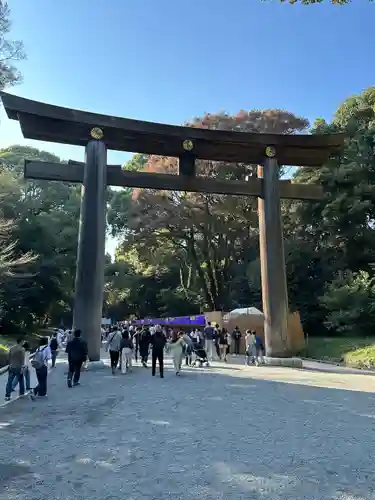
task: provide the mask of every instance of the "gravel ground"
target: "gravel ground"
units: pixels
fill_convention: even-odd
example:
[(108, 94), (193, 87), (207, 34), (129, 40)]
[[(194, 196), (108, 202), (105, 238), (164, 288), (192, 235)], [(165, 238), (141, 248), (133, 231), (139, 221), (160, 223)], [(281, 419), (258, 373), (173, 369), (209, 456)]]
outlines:
[[(178, 378), (169, 370), (164, 379), (152, 378), (150, 371), (137, 366), (132, 374), (111, 376), (109, 369), (84, 373), (81, 387), (67, 389), (64, 378), (65, 363), (61, 361), (49, 377), (49, 395), (47, 400), (39, 401), (19, 400), (0, 409), (0, 500), (46, 499), (135, 500), (177, 500), (198, 499), (202, 500), (281, 499), (296, 500), (341, 499), (352, 500), (375, 499), (375, 477), (373, 472), (375, 401), (375, 376), (268, 368), (244, 368), (239, 365), (222, 365), (218, 363), (211, 369), (188, 369)], [(326, 376), (328, 388), (322, 387)]]

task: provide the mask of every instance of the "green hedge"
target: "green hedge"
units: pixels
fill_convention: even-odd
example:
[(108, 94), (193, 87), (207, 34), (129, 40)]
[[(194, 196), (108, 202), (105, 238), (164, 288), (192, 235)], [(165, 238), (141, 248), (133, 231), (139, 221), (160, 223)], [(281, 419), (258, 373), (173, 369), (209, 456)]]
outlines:
[(337, 363), (344, 363), (348, 366), (362, 368), (375, 368), (375, 344), (374, 337), (361, 338), (357, 337), (351, 337), (311, 338), (310, 336), (307, 347), (301, 355), (305, 357)]
[(0, 369), (8, 364), (8, 349), (6, 345), (0, 344)]

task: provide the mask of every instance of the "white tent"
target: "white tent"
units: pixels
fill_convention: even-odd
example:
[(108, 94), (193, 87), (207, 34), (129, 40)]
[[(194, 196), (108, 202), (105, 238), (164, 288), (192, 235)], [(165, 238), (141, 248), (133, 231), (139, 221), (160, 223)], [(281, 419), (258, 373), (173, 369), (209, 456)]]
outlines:
[(227, 321), (233, 318), (243, 315), (258, 315), (263, 316), (263, 314), (261, 311), (254, 307), (248, 307), (244, 308), (237, 308), (233, 310), (228, 313), (223, 317), (224, 321)]

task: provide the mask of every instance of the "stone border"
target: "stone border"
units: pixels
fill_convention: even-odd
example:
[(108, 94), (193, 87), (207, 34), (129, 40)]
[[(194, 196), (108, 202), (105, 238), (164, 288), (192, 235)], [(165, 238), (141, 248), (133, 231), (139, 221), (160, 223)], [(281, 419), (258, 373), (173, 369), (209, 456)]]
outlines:
[(307, 358), (303, 357), (302, 360), (305, 361), (309, 362), (309, 361), (323, 364), (327, 364), (331, 365), (345, 368), (349, 369), (362, 370), (371, 371), (375, 372), (375, 366), (373, 367), (364, 367), (354, 366), (348, 365), (343, 362), (332, 361), (319, 359), (311, 358)]
[(95, 361), (88, 361), (86, 365), (85, 366), (85, 371), (99, 371), (103, 369), (108, 367), (104, 362), (102, 359), (101, 360)]
[(264, 356), (265, 365), (268, 366), (284, 367), (297, 368), (303, 368), (303, 362), (301, 358), (292, 357), (284, 358), (280, 358)]

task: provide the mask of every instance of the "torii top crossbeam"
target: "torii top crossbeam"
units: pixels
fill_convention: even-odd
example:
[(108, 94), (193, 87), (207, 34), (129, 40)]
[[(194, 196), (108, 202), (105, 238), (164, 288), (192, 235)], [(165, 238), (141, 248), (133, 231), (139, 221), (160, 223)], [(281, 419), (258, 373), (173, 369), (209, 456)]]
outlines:
[(266, 146), (274, 146), (279, 165), (308, 166), (321, 166), (330, 155), (339, 151), (344, 141), (344, 134), (310, 135), (289, 135), (250, 133), (204, 129), (163, 124), (110, 116), (51, 105), (1, 92), (0, 96), (9, 119), (19, 120), (24, 137), (32, 139), (85, 146), (90, 138), (93, 127), (99, 127), (103, 131), (106, 145), (108, 149), (178, 157), (185, 153), (184, 142), (188, 140), (191, 147), (190, 153), (196, 158), (220, 161), (262, 164), (264, 160), (264, 151)]

